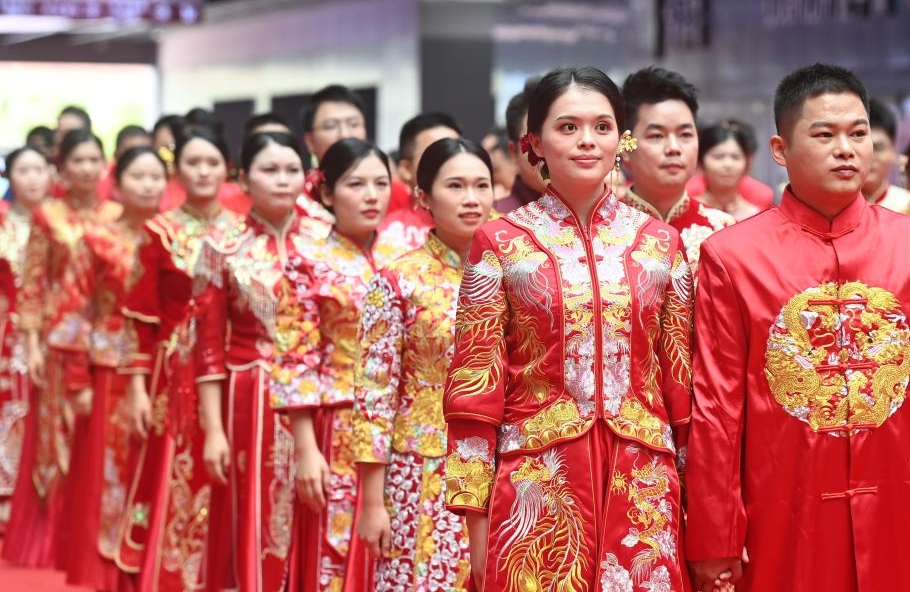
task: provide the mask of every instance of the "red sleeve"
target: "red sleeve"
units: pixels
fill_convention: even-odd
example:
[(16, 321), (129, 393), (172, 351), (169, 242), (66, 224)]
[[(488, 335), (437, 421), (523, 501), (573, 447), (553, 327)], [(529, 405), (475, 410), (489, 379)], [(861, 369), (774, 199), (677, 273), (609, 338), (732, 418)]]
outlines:
[(129, 373), (150, 373), (152, 356), (158, 339), (158, 330), (161, 323), (161, 308), (159, 288), (160, 269), (163, 262), (168, 256), (159, 236), (146, 227), (147, 238), (139, 249), (137, 259), (137, 278), (127, 296), (123, 313), (131, 327), (130, 333), (134, 336), (134, 349), (126, 358), (125, 371)]
[(737, 292), (724, 266), (708, 241), (702, 245), (695, 302), (695, 344), (693, 366), (694, 404), (687, 463), (688, 505), (686, 543), (686, 552), (689, 560), (700, 560), (739, 557), (742, 552), (746, 531), (746, 520), (741, 488), (741, 461), (748, 350), (745, 326), (740, 321), (743, 317)]
[(691, 346), (693, 311), (693, 282), (690, 269), (682, 250), (678, 250), (671, 268), (671, 277), (665, 296), (660, 316), (661, 332), (661, 341), (657, 351), (663, 381), (662, 390), (670, 424), (674, 428), (679, 469), (684, 469), (689, 426), (691, 418), (692, 400), (691, 390), (692, 384)]
[(504, 409), (504, 395), (505, 346), (504, 329), (508, 307), (503, 286), (503, 270), (487, 237), (479, 231), (475, 235), (460, 288), (456, 323), (455, 350), (445, 386), (443, 407), (448, 427), (448, 452), (446, 472), (446, 503), (449, 510), (456, 513), (468, 511), (486, 512), (495, 473), (495, 456), (498, 427), (502, 420)]
[(47, 288), (47, 269), (49, 257), (50, 243), (47, 233), (46, 222), (41, 207), (35, 213), (27, 245), (22, 273), (22, 285), (18, 295), (19, 329), (24, 332), (41, 330), (44, 324), (43, 313), (43, 305), (45, 292)]
[(204, 239), (195, 274), (196, 287), (196, 345), (194, 349), (196, 358), (196, 382), (208, 382), (224, 380), (227, 376), (225, 361), (226, 331), (228, 314), (227, 297), (227, 281), (225, 267), (225, 258), (209, 239)]

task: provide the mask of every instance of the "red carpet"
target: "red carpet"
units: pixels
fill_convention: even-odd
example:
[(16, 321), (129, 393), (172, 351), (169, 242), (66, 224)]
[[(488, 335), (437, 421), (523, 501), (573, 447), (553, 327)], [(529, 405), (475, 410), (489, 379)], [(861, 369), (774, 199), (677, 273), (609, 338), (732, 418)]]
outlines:
[[(29, 569), (14, 567), (4, 561), (0, 560), (0, 591), (5, 592), (87, 592), (87, 588), (68, 586), (64, 583), (65, 578), (64, 574), (50, 569)], [(0, 539), (0, 547), (2, 547), (2, 539)]]

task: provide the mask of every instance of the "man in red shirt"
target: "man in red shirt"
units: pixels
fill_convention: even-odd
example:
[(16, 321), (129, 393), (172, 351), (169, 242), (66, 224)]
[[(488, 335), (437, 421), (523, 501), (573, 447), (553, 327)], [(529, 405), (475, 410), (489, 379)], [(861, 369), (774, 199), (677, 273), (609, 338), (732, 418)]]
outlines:
[(779, 205), (711, 236), (703, 244), (695, 302), (694, 401), (687, 464), (688, 501), (686, 550), (698, 590), (711, 590), (737, 579), (737, 591), (843, 592), (910, 589), (910, 510), (910, 410), (903, 406), (910, 381), (910, 252), (906, 249), (910, 218), (867, 203), (861, 192), (869, 171), (873, 151), (865, 87), (851, 72), (836, 66), (816, 64), (786, 75), (776, 90), (774, 109), (778, 134), (769, 142), (774, 161), (786, 168), (790, 182)]

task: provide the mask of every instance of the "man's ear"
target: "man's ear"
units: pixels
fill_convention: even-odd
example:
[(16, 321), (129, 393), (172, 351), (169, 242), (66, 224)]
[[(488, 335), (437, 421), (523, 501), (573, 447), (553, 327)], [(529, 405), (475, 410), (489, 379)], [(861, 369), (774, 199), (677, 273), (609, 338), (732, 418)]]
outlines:
[(769, 145), (772, 158), (777, 164), (783, 167), (786, 167), (786, 154), (787, 143), (785, 138), (779, 135), (775, 135), (770, 138)]
[(249, 185), (248, 178), (246, 172), (241, 170), (239, 174), (238, 184), (244, 193), (249, 193)]
[(403, 183), (404, 183), (409, 187), (413, 187), (414, 175), (412, 169), (412, 163), (409, 159), (401, 158), (397, 166), (398, 173)]
[(314, 154), (313, 149), (313, 132), (306, 132), (303, 137), (304, 141), (306, 147), (308, 152), (312, 155)]

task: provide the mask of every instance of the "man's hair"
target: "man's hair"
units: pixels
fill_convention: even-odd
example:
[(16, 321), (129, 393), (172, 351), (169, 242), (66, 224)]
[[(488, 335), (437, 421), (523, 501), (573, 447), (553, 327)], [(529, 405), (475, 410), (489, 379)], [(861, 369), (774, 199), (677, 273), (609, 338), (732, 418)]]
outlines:
[(247, 119), (244, 126), (244, 137), (250, 136), (253, 131), (258, 128), (270, 124), (274, 124), (283, 126), (288, 129), (291, 129), (286, 119), (274, 112), (266, 112), (254, 115)]
[(678, 100), (684, 103), (690, 110), (694, 120), (697, 116), (698, 108), (698, 89), (679, 73), (655, 66), (650, 66), (639, 70), (629, 75), (624, 82), (622, 90), (626, 111), (626, 125), (627, 129), (633, 129), (637, 123), (639, 108), (643, 105), (655, 104), (670, 100)]
[(859, 97), (868, 113), (869, 107), (868, 95), (864, 85), (855, 74), (849, 70), (832, 64), (816, 63), (792, 72), (783, 78), (777, 87), (774, 99), (774, 117), (778, 135), (786, 135), (799, 117), (806, 100), (825, 94), (851, 93)]
[(492, 136), (495, 141), (488, 151), (491, 154), (498, 150), (507, 153), (510, 139), (505, 129), (497, 126), (490, 130), (484, 140), (488, 136)]
[(884, 131), (893, 144), (896, 140), (897, 124), (896, 118), (894, 114), (887, 104), (880, 100), (875, 98), (870, 98), (868, 107), (870, 128), (878, 128)]
[(62, 109), (58, 117), (65, 115), (69, 115), (74, 116), (82, 120), (83, 126), (86, 129), (91, 130), (92, 126), (92, 121), (87, 111), (80, 107), (73, 105), (69, 105)]
[(364, 114), (364, 106), (362, 98), (356, 92), (345, 86), (334, 84), (325, 87), (313, 94), (309, 103), (301, 110), (301, 122), (304, 133), (312, 132), (315, 116), (319, 108), (323, 103), (330, 102), (337, 102), (349, 104), (357, 109), (362, 114)]
[(115, 152), (119, 152), (124, 142), (129, 139), (136, 137), (144, 137), (149, 138), (150, 136), (149, 132), (142, 127), (137, 125), (127, 125), (120, 129), (116, 137), (115, 144)]
[(409, 161), (413, 159), (416, 139), (421, 132), (438, 127), (446, 127), (456, 132), (459, 136), (462, 135), (462, 129), (454, 117), (446, 113), (440, 112), (421, 113), (408, 121), (402, 126), (399, 138), (399, 150), (401, 154), (401, 158)]
[(535, 87), (540, 80), (539, 76), (526, 79), (523, 90), (511, 98), (507, 106), (505, 114), (506, 128), (509, 140), (518, 143), (520, 140), (520, 135), (523, 121), (527, 115), (531, 96)]
[(223, 136), (223, 123), (219, 117), (212, 111), (201, 107), (194, 107), (184, 117), (184, 125), (186, 129), (206, 128), (212, 131), (216, 136)]
[(39, 125), (29, 130), (26, 136), (26, 144), (33, 145), (40, 143), (44, 146), (53, 146), (54, 142), (54, 134), (53, 130), (46, 126)]

